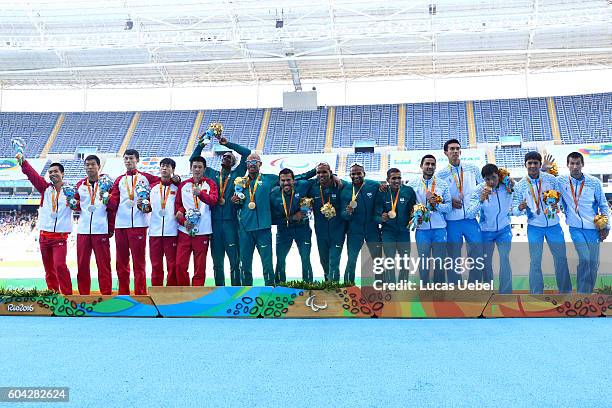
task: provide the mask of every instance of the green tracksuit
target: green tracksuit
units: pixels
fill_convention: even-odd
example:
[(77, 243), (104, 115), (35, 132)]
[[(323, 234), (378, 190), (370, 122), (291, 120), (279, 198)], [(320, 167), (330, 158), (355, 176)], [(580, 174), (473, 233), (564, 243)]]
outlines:
[[(374, 218), (374, 209), (376, 197), (380, 183), (366, 179), (361, 187), (355, 187), (355, 193), (359, 192), (356, 197), (357, 206), (350, 215), (345, 209), (352, 199), (353, 185), (351, 182), (344, 187), (341, 193), (341, 197), (342, 217), (346, 220), (348, 225), (347, 232), (347, 254), (348, 258), (344, 276), (344, 282), (354, 282), (357, 258), (364, 242), (366, 242), (370, 255), (370, 258), (373, 259), (381, 256), (381, 240), (379, 227)], [(362, 264), (365, 264), (366, 268), (365, 272), (368, 276), (373, 277), (370, 259), (362, 257)]]
[[(397, 253), (401, 257), (410, 255), (410, 231), (408, 226), (412, 213), (412, 209), (416, 202), (416, 196), (414, 191), (410, 186), (401, 185), (399, 191), (399, 196), (389, 188), (387, 192), (378, 192), (375, 204), (375, 218), (376, 222), (381, 224), (382, 236), (382, 244), (385, 258), (394, 258)], [(395, 209), (396, 217), (385, 222), (382, 221), (382, 213), (389, 213), (392, 209), (392, 204), (397, 199), (397, 203)], [(395, 269), (386, 270), (382, 279), (386, 282), (395, 282)], [(400, 269), (399, 280), (409, 280), (409, 271), (405, 269)]]
[[(322, 188), (318, 180), (312, 183), (308, 192), (308, 196), (313, 198), (313, 212), (315, 223), (315, 231), (320, 262), (324, 271), (325, 280), (339, 281), (340, 277), (340, 270), (339, 265), (346, 232), (346, 221), (342, 218), (341, 195), (342, 188), (332, 185), (326, 188)], [(336, 216), (328, 219), (321, 213), (321, 209), (327, 201), (336, 209)]]
[[(225, 146), (235, 151), (241, 155), (240, 161), (236, 167), (229, 172), (229, 178), (226, 171), (222, 169), (221, 172), (210, 167), (206, 168), (204, 175), (217, 183), (219, 191), (219, 200), (216, 206), (211, 206), (212, 230), (211, 254), (213, 262), (214, 277), (216, 286), (225, 286), (224, 261), (226, 252), (230, 263), (230, 269), (231, 285), (236, 286), (241, 286), (240, 267), (240, 257), (238, 233), (237, 210), (231, 202), (231, 198), (234, 193), (234, 181), (236, 177), (245, 175), (246, 169), (246, 160), (251, 152), (248, 148), (229, 142)], [(198, 144), (194, 150), (191, 158), (199, 156), (204, 148)], [(222, 196), (221, 192), (221, 181), (226, 186)], [(225, 200), (224, 205), (220, 204), (221, 197)]]
[[(262, 262), (265, 285), (274, 286), (275, 282), (272, 258), (273, 254), (272, 247), (271, 224), (272, 226), (270, 199), (272, 189), (280, 184), (278, 175), (261, 174), (255, 190), (255, 180), (250, 180), (244, 192), (246, 198), (241, 203), (237, 204), (238, 212), (240, 255), (242, 270), (241, 285), (248, 286), (253, 285), (252, 269), (253, 250), (257, 247)], [(316, 173), (314, 169), (304, 174), (295, 176), (296, 180), (312, 178)], [(257, 206), (253, 209), (249, 209), (250, 197), (250, 191), (254, 192), (254, 201)]]
[[(293, 193), (284, 193), (280, 187), (273, 189), (271, 196), (271, 207), (273, 224), (277, 225), (276, 244), (276, 283), (286, 282), (286, 258), (293, 242), (295, 240), (300, 255), (302, 266), (302, 279), (308, 282), (312, 282), (313, 278), (312, 266), (310, 261), (312, 232), (309, 224), (309, 220), (308, 216), (303, 217), (301, 221), (294, 221), (290, 218), (300, 211), (299, 201), (306, 196), (307, 191), (312, 183), (309, 181), (296, 181), (294, 187)], [(288, 221), (285, 211), (285, 205), (289, 214), (289, 219)], [(285, 200), (283, 205), (282, 193)]]

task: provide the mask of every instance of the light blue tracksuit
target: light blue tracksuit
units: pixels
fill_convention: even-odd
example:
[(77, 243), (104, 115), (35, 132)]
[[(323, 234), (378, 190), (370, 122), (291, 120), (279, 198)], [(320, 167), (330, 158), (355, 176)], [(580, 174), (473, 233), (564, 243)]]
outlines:
[[(526, 214), (528, 219), (527, 235), (529, 244), (530, 260), (530, 267), (529, 278), (530, 292), (534, 294), (542, 294), (544, 289), (542, 270), (541, 264), (544, 238), (546, 240), (553, 256), (557, 286), (560, 293), (571, 293), (572, 287), (568, 267), (564, 235), (560, 225), (558, 214), (553, 218), (547, 218), (545, 213), (544, 192), (551, 189), (559, 191), (557, 179), (548, 173), (541, 172), (536, 180), (528, 176), (524, 177), (516, 186), (512, 206), (514, 215), (519, 216)], [(525, 198), (528, 207), (523, 211), (519, 211), (518, 207)], [(533, 196), (531, 192), (530, 182), (533, 189)], [(534, 195), (538, 199), (534, 201)]]
[(513, 193), (507, 191), (504, 185), (498, 185), (490, 194), (488, 199), (483, 202), (479, 201), (481, 194), (486, 185), (484, 181), (476, 187), (471, 196), (466, 212), (470, 217), (479, 214), (479, 221), (483, 246), (484, 266), (482, 281), (489, 282), (494, 279), (492, 268), (492, 259), (495, 245), (497, 245), (500, 259), (499, 284), (499, 293), (504, 294), (512, 294), (512, 273), (510, 259), (510, 254), (512, 235), (510, 221), (510, 214), (512, 207)]
[[(579, 180), (575, 179), (568, 175), (557, 177), (558, 186), (562, 196), (564, 212), (566, 216), (566, 221), (569, 226), (570, 234), (579, 258), (577, 269), (577, 293), (590, 293), (594, 291), (599, 265), (599, 233), (594, 224), (594, 218), (598, 213), (608, 217), (608, 229), (610, 229), (609, 209), (601, 183), (597, 178), (586, 174)], [(578, 204), (574, 201), (574, 197)]]

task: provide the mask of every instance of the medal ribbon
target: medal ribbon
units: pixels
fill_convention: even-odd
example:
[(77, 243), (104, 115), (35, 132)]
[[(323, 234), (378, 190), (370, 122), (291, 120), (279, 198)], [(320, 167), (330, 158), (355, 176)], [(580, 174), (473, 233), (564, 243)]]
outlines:
[(356, 201), (356, 199), (359, 194), (365, 183), (363, 183), (357, 192), (358, 193), (355, 193), (354, 186), (353, 184), (352, 188), (352, 201)]
[[(453, 170), (453, 165), (452, 167), (449, 163), (449, 168), (454, 179), (456, 185), (461, 195), (462, 193), (464, 181), (464, 172), (462, 166), (461, 167), (460, 173), (460, 177), (458, 180), (457, 176)], [(459, 170), (457, 170), (457, 174), (459, 174)]]
[[(194, 204), (196, 209), (199, 209), (199, 200), (198, 195), (193, 194), (194, 200)], [(201, 186), (201, 182), (199, 183), (192, 182), (193, 186), (199, 187)]]
[(400, 188), (399, 187), (394, 200), (392, 198), (392, 193), (390, 189), (389, 192), (391, 200), (391, 211), (396, 212), (396, 209), (398, 201), (400, 190)]
[(59, 197), (60, 193), (56, 191), (55, 187), (53, 185), (52, 196), (52, 211), (53, 213), (57, 213), (58, 211), (58, 207)]
[(423, 179), (421, 181), (425, 189), (425, 195), (426, 195), (428, 191), (432, 191), (431, 192), (433, 195), (435, 193), (436, 177), (437, 176), (433, 176), (432, 181), (432, 186), (431, 190), (428, 190), (428, 189), (427, 185)]
[(161, 208), (165, 210), (166, 204), (170, 194), (170, 186), (162, 186), (162, 185), (161, 181), (159, 185), (160, 194)]
[(284, 191), (283, 193), (282, 191), (281, 194), (284, 210), (287, 222), (288, 224), (289, 222), (289, 214), (292, 207), (293, 200), (294, 196), (294, 190), (292, 187), (291, 193), (291, 197), (290, 201), (289, 208), (287, 208)]
[(220, 191), (219, 200), (223, 198), (224, 198), (224, 194), (228, 183), (230, 175), (229, 172), (225, 179), (225, 184), (223, 181), (222, 175), (222, 171), (219, 172), (219, 177)]
[[(324, 193), (323, 195), (322, 187), (323, 186), (319, 185), (320, 189), (321, 199), (322, 206), (326, 205), (325, 204)], [(331, 198), (331, 193), (329, 197), (328, 196), (327, 204), (330, 204)]]
[(98, 182), (95, 182), (95, 187), (94, 185), (93, 194), (92, 191), (91, 185), (88, 178), (87, 180), (86, 178), (86, 185), (88, 189), (88, 191), (90, 195), (90, 205), (95, 205), (95, 197), (97, 193), (98, 187)]
[(134, 199), (135, 186), (137, 182), (138, 177), (138, 173), (137, 173), (133, 176), (132, 177), (132, 187), (131, 192), (127, 179), (127, 174), (124, 178), (124, 180), (127, 192), (128, 192), (129, 199), (133, 201)]
[[(570, 188), (572, 192), (573, 200), (575, 204), (575, 209), (578, 214), (579, 201), (582, 194), (583, 189), (585, 182), (585, 180), (583, 180), (580, 186), (580, 189), (577, 196), (576, 195), (576, 191), (575, 191), (571, 180), (571, 176), (568, 176), (570, 183)], [(576, 185), (576, 190), (578, 190), (578, 185)]]
[(538, 188), (538, 194), (536, 199), (536, 197), (531, 179), (528, 176), (527, 178), (530, 188), (530, 192), (536, 205), (536, 209), (538, 213), (539, 212), (540, 204), (540, 200), (542, 184), (542, 180), (541, 178), (539, 179)]
[(250, 202), (254, 202), (255, 200), (255, 194), (258, 187), (261, 174), (259, 174), (257, 178), (254, 182), (255, 183), (253, 187), (252, 188), (250, 182), (249, 184), (249, 192)]

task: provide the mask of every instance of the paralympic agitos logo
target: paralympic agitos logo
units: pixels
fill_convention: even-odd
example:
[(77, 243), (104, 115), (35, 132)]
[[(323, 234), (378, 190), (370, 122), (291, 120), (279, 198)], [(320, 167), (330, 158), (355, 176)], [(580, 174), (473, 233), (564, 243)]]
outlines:
[(304, 160), (297, 158), (284, 157), (280, 157), (275, 159), (270, 162), (270, 165), (274, 167), (279, 167), (281, 170), (285, 168), (298, 169), (302, 169), (309, 168), (310, 163), (306, 160)]

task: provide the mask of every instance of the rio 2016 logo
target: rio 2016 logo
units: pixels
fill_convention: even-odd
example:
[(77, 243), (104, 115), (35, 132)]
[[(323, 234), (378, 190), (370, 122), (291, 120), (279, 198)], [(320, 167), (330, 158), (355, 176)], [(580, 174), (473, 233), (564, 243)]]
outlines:
[(20, 305), (10, 304), (11, 303), (7, 304), (7, 311), (10, 312), (33, 312), (34, 310), (34, 306), (30, 304), (31, 305), (18, 304)]

